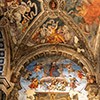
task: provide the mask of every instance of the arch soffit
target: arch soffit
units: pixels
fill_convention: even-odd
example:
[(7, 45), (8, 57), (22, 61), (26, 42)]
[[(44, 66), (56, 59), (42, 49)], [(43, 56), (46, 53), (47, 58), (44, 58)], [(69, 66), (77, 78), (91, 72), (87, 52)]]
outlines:
[(86, 73), (94, 74), (94, 70), (89, 60), (85, 58), (82, 54), (77, 53), (76, 51), (72, 49), (67, 47), (66, 45), (62, 44), (57, 44), (59, 45), (55, 44), (44, 44), (40, 45), (33, 47), (31, 52), (29, 53), (28, 53), (20, 59), (19, 59), (17, 64), (15, 69), (15, 66), (13, 72), (19, 72), (23, 66), (24, 67), (25, 67), (29, 64), (34, 60), (41, 58), (39, 57), (44, 57), (53, 55), (56, 56), (56, 55), (58, 56), (62, 56), (66, 58), (67, 59), (69, 59), (73, 61), (77, 64), (84, 69), (85, 69)]

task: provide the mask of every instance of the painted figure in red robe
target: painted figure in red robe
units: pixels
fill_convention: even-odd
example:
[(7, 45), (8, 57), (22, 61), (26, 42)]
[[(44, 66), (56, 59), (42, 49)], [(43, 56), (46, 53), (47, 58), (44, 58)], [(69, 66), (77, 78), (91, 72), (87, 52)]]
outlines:
[(78, 78), (83, 79), (84, 75), (82, 71), (78, 70), (77, 73)]
[(52, 62), (49, 70), (49, 73), (51, 77), (57, 77), (61, 74), (58, 72), (58, 65), (57, 67), (56, 62), (53, 62), (53, 64)]
[(32, 83), (28, 86), (32, 89), (34, 89), (38, 87), (38, 79), (36, 78), (35, 77), (32, 81)]

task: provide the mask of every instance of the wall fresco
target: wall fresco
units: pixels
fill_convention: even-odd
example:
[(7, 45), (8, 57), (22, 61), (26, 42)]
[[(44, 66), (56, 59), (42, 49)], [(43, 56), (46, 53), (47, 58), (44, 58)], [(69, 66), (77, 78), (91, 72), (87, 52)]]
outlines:
[[(31, 89), (32, 92), (33, 90), (33, 93), (48, 93), (48, 94), (53, 92), (54, 93), (68, 93), (73, 97), (72, 95), (78, 94), (80, 99), (78, 100), (82, 100), (82, 96), (87, 100), (87, 92), (84, 90), (87, 82), (85, 73), (84, 72), (81, 68), (81, 67), (76, 64), (72, 61), (68, 59), (60, 59), (54, 58), (50, 57), (52, 58), (46, 58), (46, 60), (41, 58), (29, 64), (23, 72), (23, 74), (20, 80), (20, 83), (22, 88), (23, 89), (19, 90), (19, 100), (23, 100), (21, 98), (27, 98), (27, 97), (24, 93)], [(23, 95), (20, 95), (20, 93), (23, 93)], [(41, 97), (44, 95), (42, 94), (43, 95), (39, 97)], [(23, 99), (25, 100), (27, 99)], [(51, 98), (50, 100), (52, 100)]]
[(58, 18), (52, 19), (48, 18), (47, 21), (45, 21), (43, 25), (34, 33), (33, 34), (31, 38), (27, 44), (28, 46), (40, 44), (47, 43), (62, 43), (73, 44), (74, 42), (74, 38), (73, 34), (74, 34), (70, 29), (68, 26), (64, 25), (63, 21), (62, 21)]

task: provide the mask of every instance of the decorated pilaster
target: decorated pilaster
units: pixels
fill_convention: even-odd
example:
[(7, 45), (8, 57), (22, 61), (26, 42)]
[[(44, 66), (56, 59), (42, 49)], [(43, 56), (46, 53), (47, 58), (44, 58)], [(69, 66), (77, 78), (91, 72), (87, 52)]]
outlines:
[(8, 40), (9, 36), (8, 38), (9, 24), (9, 20), (5, 17), (4, 16), (4, 10), (3, 6), (4, 8), (3, 1), (1, 1), (0, 4), (0, 100), (4, 100), (8, 99), (6, 98), (9, 92), (10, 87), (11, 89), (10, 76), (10, 72), (11, 74), (10, 69), (10, 53), (9, 38)]
[(88, 99), (91, 100), (99, 100), (99, 86), (96, 82), (96, 79), (94, 75), (89, 75), (87, 78), (88, 83), (87, 84), (86, 89), (88, 92)]

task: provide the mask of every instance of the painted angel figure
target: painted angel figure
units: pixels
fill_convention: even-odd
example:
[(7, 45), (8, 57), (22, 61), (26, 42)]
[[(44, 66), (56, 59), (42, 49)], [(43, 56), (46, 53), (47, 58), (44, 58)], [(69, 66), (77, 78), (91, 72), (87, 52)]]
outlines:
[(70, 84), (69, 82), (70, 89), (75, 89), (77, 87), (76, 83), (77, 79), (73, 77), (74, 78), (70, 78)]
[(50, 26), (48, 27), (50, 34), (51, 35), (47, 37), (47, 42), (52, 43), (64, 43), (65, 42), (64, 38), (61, 34), (57, 33), (57, 26), (58, 28), (57, 24), (54, 28), (54, 26)]
[(66, 63), (65, 69), (66, 67), (69, 73), (71, 72), (74, 72), (75, 70), (73, 68), (71, 63), (67, 64)]
[(84, 75), (82, 71), (80, 70), (78, 70), (77, 73), (78, 78), (83, 79), (84, 77)]
[(40, 72), (43, 67), (42, 64), (38, 64), (34, 67), (33, 71), (37, 73)]

